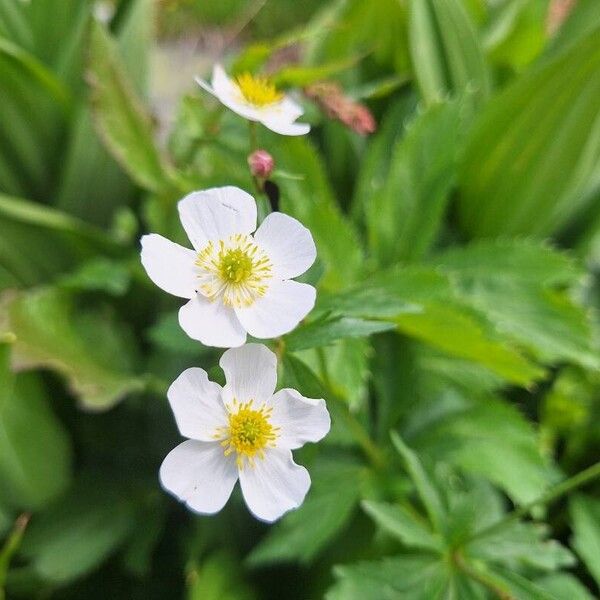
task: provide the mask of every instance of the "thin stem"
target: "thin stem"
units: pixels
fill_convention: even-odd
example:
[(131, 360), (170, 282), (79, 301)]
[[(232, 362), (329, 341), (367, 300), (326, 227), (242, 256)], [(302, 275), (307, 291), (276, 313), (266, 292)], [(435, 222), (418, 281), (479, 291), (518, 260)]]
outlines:
[(325, 357), (324, 348), (317, 348), (317, 354), (320, 364), (321, 376), (329, 392), (328, 397), (335, 405), (337, 414), (344, 420), (346, 426), (359, 446), (375, 468), (380, 469), (384, 467), (386, 463), (385, 457), (383, 453), (371, 438), (363, 426), (349, 409), (347, 403), (335, 393), (328, 371)]
[(249, 133), (250, 151), (253, 152), (258, 149), (257, 126), (256, 122), (248, 120), (248, 124), (249, 128)]
[(495, 523), (472, 535), (467, 541), (469, 542), (473, 540), (488, 536), (500, 530), (508, 524), (525, 516), (536, 506), (549, 504), (573, 490), (578, 488), (600, 477), (600, 461), (570, 478), (563, 481), (536, 499), (519, 507)]
[(516, 600), (511, 594), (500, 587), (494, 579), (472, 567), (469, 563), (465, 561), (463, 556), (458, 552), (452, 556), (452, 561), (457, 568), (471, 579), (479, 583), (501, 600)]
[(13, 528), (0, 552), (0, 600), (5, 600), (5, 584), (11, 559), (19, 547), (25, 530), (30, 518), (29, 514), (24, 513), (18, 517)]

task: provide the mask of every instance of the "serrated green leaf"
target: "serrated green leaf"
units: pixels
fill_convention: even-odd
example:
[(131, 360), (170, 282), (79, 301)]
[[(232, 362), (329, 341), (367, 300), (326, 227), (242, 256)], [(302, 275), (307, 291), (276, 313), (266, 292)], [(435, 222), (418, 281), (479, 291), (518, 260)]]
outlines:
[(362, 506), (366, 513), (385, 531), (398, 539), (405, 546), (422, 550), (431, 550), (435, 552), (442, 552), (444, 547), (441, 538), (432, 532), (426, 523), (422, 521), (418, 515), (399, 504), (393, 504), (371, 501), (363, 501)]
[(10, 345), (0, 342), (0, 433), (0, 477), (3, 483), (0, 489), (0, 500), (4, 506), (12, 506), (16, 509), (38, 509), (61, 493), (69, 483), (71, 468), (71, 450), (69, 438), (62, 425), (51, 411), (45, 389), (34, 374), (21, 375), (17, 376), (10, 372), (9, 365)]
[(524, 347), (530, 349), (541, 361), (549, 363), (567, 359), (588, 368), (598, 368), (599, 362), (592, 335), (591, 320), (580, 305), (576, 304), (565, 292), (549, 289), (551, 285), (572, 284), (583, 277), (583, 269), (567, 257), (542, 245), (536, 247), (533, 243), (485, 242), (450, 251), (435, 262), (450, 275), (458, 286), (459, 293), (486, 316), (495, 326), (498, 332), (511, 337)]
[(501, 240), (491, 241), (479, 241), (463, 246), (454, 246), (432, 257), (429, 261), (444, 270), (460, 276), (486, 280), (491, 279), (507, 279), (531, 285), (547, 286), (573, 284), (584, 276), (584, 269), (572, 256), (545, 243), (527, 239)]
[(547, 539), (547, 528), (539, 524), (517, 522), (508, 524), (501, 530), (492, 535), (478, 539), (467, 545), (468, 552), (473, 556), (488, 562), (501, 563), (515, 570), (525, 567), (546, 571), (555, 571), (574, 566), (576, 562), (574, 555), (565, 547), (555, 540)]
[(359, 563), (354, 565), (335, 567), (334, 572), (338, 581), (326, 594), (326, 600), (429, 600), (439, 597), (446, 585), (449, 575), (443, 562), (436, 557), (421, 555), (407, 555), (391, 558), (386, 558), (379, 561)]
[[(597, 184), (600, 155), (600, 46), (597, 42), (599, 33), (595, 30), (565, 53), (522, 76), (490, 102), (480, 116), (468, 140), (460, 176), (461, 195), (459, 205), (461, 226), (472, 237), (499, 237), (523, 234), (543, 237), (556, 231), (565, 225), (581, 210), (590, 189)], [(568, 78), (569, 86), (563, 85)]]
[(395, 323), (400, 331), (455, 356), (475, 361), (508, 380), (521, 385), (527, 385), (544, 374), (543, 370), (531, 362), (510, 343), (496, 332), (493, 325), (484, 314), (458, 297), (453, 290), (450, 280), (439, 271), (420, 267), (412, 267), (403, 269), (394, 269), (380, 273), (358, 287), (336, 295), (326, 296), (321, 300), (319, 307), (342, 315), (375, 319), (389, 320)]
[[(513, 406), (489, 396), (485, 396), (474, 403), (465, 401), (444, 386), (437, 396), (431, 393), (432, 402), (424, 404), (421, 409), (426, 417), (418, 428), (413, 424), (411, 428), (411, 442), (421, 453), (429, 456), (432, 461), (446, 460), (468, 471), (485, 476), (503, 489), (517, 502), (525, 503), (539, 496), (553, 480), (555, 475), (541, 454), (535, 432), (531, 426)], [(413, 420), (418, 418), (416, 409), (411, 416)], [(436, 407), (432, 415), (432, 405)]]
[(341, 339), (367, 337), (373, 334), (393, 329), (395, 325), (379, 321), (336, 316), (320, 319), (300, 326), (291, 333), (284, 337), (286, 348), (291, 351), (296, 351), (325, 346)]
[(311, 471), (313, 482), (310, 493), (301, 507), (284, 518), (281, 524), (275, 526), (250, 554), (248, 559), (249, 565), (256, 566), (281, 562), (295, 561), (309, 565), (347, 524), (357, 504), (360, 493), (360, 480), (365, 471), (364, 466), (343, 461), (317, 464)]

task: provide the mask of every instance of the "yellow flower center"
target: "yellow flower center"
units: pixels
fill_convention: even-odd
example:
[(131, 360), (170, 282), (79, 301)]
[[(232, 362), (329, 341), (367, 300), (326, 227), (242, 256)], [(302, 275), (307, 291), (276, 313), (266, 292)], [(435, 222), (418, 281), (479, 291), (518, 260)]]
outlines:
[(222, 298), (223, 303), (227, 306), (241, 308), (251, 306), (256, 299), (264, 295), (268, 288), (268, 281), (272, 276), (272, 264), (269, 258), (259, 247), (250, 236), (242, 234), (236, 234), (225, 240), (221, 240), (216, 244), (211, 241), (197, 256), (196, 265), (198, 267), (199, 291), (211, 300)]
[(249, 73), (244, 73), (236, 78), (236, 83), (245, 101), (250, 104), (257, 107), (262, 107), (279, 102), (283, 97), (283, 93), (277, 90), (275, 86), (267, 77), (261, 76), (254, 76)]
[(253, 408), (253, 399), (245, 403), (239, 403), (235, 398), (233, 404), (227, 406), (229, 414), (229, 421), (228, 426), (218, 428), (213, 438), (220, 440), (226, 457), (236, 452), (236, 462), (239, 468), (243, 468), (245, 460), (253, 467), (255, 458), (264, 458), (264, 452), (267, 447), (275, 447), (275, 441), (279, 431), (279, 427), (274, 427), (270, 422), (272, 408), (261, 407), (257, 409)]

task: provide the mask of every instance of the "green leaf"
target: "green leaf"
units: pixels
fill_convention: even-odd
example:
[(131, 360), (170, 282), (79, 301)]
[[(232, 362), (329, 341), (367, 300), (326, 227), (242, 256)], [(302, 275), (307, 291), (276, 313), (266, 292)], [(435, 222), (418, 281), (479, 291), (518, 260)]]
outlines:
[(53, 183), (53, 168), (57, 159), (55, 148), (59, 147), (67, 113), (67, 105), (70, 99), (61, 82), (33, 56), (0, 37), (0, 78), (2, 82), (2, 102), (0, 106), (0, 137), (3, 141), (0, 150), (0, 191), (45, 200)]
[(427, 104), (432, 104), (446, 97), (449, 92), (460, 93), (474, 89), (481, 100), (486, 99), (490, 91), (490, 76), (474, 25), (460, 0), (411, 0), (410, 8), (409, 40), (413, 70), (423, 97)]
[[(405, 136), (393, 146), (389, 170), (386, 175), (386, 183), (380, 193), (372, 194), (369, 200), (365, 199), (369, 243), (380, 265), (388, 265), (400, 261), (415, 260), (425, 254), (437, 238), (451, 190), (455, 180), (456, 157), (460, 145), (458, 141), (461, 127), (460, 111), (462, 106), (457, 102), (434, 105), (416, 117), (408, 127)], [(389, 147), (384, 150), (389, 153)]]
[(546, 539), (548, 532), (548, 528), (539, 524), (518, 522), (508, 524), (501, 530), (489, 536), (478, 539), (467, 545), (468, 552), (479, 559), (494, 563), (504, 563), (507, 567), (517, 570), (521, 568), (532, 568), (538, 570), (553, 571), (574, 566), (576, 562), (574, 555), (557, 541)]
[[(592, 335), (591, 320), (582, 306), (578, 305), (564, 292), (545, 288), (552, 284), (571, 284), (583, 277), (582, 269), (574, 264), (570, 259), (540, 245), (536, 250), (534, 245), (520, 242), (515, 244), (485, 242), (450, 251), (436, 263), (453, 278), (458, 287), (459, 294), (480, 311), (493, 323), (499, 333), (511, 337), (524, 347), (528, 348), (543, 361), (548, 363), (566, 360), (578, 363), (585, 367), (594, 369), (600, 366)], [(494, 252), (503, 255), (502, 259), (493, 256)]]
[(244, 581), (241, 576), (241, 568), (234, 558), (224, 552), (214, 554), (206, 558), (202, 563), (192, 566), (188, 578), (190, 585), (186, 596), (187, 600), (255, 600), (256, 597), (251, 588)]
[(471, 237), (497, 237), (523, 234), (544, 237), (566, 225), (584, 206), (589, 192), (598, 182), (598, 166), (600, 159), (600, 48), (597, 29), (565, 53), (520, 77), (490, 102), (480, 116), (469, 137), (461, 170), (459, 214), (462, 227)]
[(407, 99), (403, 99), (393, 102), (386, 112), (378, 128), (377, 133), (369, 138), (369, 143), (362, 155), (356, 180), (351, 209), (353, 217), (358, 221), (363, 221), (369, 209), (369, 204), (387, 189), (391, 158), (390, 148), (394, 147), (405, 131), (404, 123), (415, 108), (415, 101), (411, 94)]
[(102, 25), (96, 22), (92, 28), (88, 78), (91, 88), (91, 99), (96, 128), (108, 149), (135, 182), (146, 189), (155, 192), (159, 192), (171, 189), (173, 184), (167, 167), (155, 145), (153, 134), (151, 117), (135, 92), (132, 84), (126, 74), (113, 41)]
[(340, 72), (355, 66), (360, 57), (349, 57), (320, 65), (310, 66), (287, 66), (278, 71), (274, 77), (274, 83), (279, 87), (304, 87), (324, 80), (330, 78)]
[(372, 321), (364, 319), (334, 316), (335, 317), (325, 317), (309, 323), (301, 325), (291, 333), (284, 337), (286, 348), (291, 351), (295, 351), (324, 346), (341, 339), (367, 337), (373, 334), (393, 329), (395, 325), (379, 321)]
[(23, 539), (22, 552), (31, 562), (36, 573), (45, 580), (57, 584), (64, 584), (83, 576), (101, 564), (123, 541), (133, 525), (133, 514), (130, 502), (110, 486), (108, 480), (96, 479), (80, 481), (69, 494), (33, 520)]
[[(116, 207), (126, 204), (132, 200), (134, 189), (132, 182), (118, 164), (103, 146), (93, 126), (90, 105), (87, 103), (80, 107), (74, 117), (61, 176), (56, 205), (88, 221), (102, 225), (109, 225)], [(153, 12), (150, 0), (137, 0), (130, 3), (124, 19), (120, 20), (118, 30), (116, 34), (120, 53), (123, 58), (123, 67), (127, 69), (127, 75), (134, 84), (136, 92), (143, 94), (146, 88), (148, 54), (151, 44), (153, 21)]]
[(464, 278), (468, 277), (487, 280), (507, 279), (526, 284), (544, 286), (573, 284), (585, 276), (585, 270), (568, 253), (559, 251), (546, 243), (523, 239), (511, 240), (480, 241), (462, 246), (454, 246), (431, 258), (431, 262), (445, 271)]
[(321, 284), (327, 289), (337, 289), (356, 280), (363, 267), (363, 254), (357, 233), (342, 212), (334, 196), (324, 169), (324, 162), (315, 149), (308, 141), (296, 138), (285, 138), (273, 138), (278, 165), (281, 169), (296, 173), (298, 165), (302, 165), (304, 179), (300, 180), (285, 179), (280, 181), (282, 211), (294, 216), (310, 229), (315, 240), (319, 257), (327, 269)]
[(423, 303), (423, 313), (406, 313), (398, 315), (394, 320), (400, 331), (427, 343), (457, 357), (471, 360), (485, 366), (495, 373), (514, 383), (525, 386), (544, 375), (544, 371), (531, 362), (499, 336), (485, 317), (468, 306), (448, 300), (444, 303), (439, 302)]
[(545, 591), (545, 590), (518, 573), (505, 569), (494, 567), (490, 575), (497, 583), (499, 588), (505, 591), (509, 597), (517, 598), (520, 600), (559, 600)]
[(326, 600), (428, 600), (441, 597), (449, 575), (444, 564), (436, 556), (414, 555), (407, 555), (370, 562), (364, 562), (349, 566), (340, 566), (333, 569), (338, 582), (326, 593)]
[(345, 461), (336, 460), (317, 464), (311, 471), (313, 483), (307, 499), (299, 509), (288, 515), (266, 535), (248, 556), (248, 563), (253, 566), (275, 563), (296, 561), (302, 564), (311, 564), (348, 523), (358, 502), (360, 491), (360, 481), (366, 472), (363, 466)]
[(535, 581), (538, 586), (557, 600), (565, 599), (574, 600), (591, 600), (595, 599), (592, 595), (577, 578), (566, 573), (553, 573)]
[(406, 470), (409, 475), (426, 510), (434, 530), (440, 531), (441, 525), (444, 521), (445, 511), (441, 498), (434, 484), (425, 470), (418, 456), (406, 445), (402, 439), (396, 432), (392, 431), (391, 434), (392, 443), (402, 459)]
[(130, 392), (143, 389), (144, 382), (132, 373), (137, 350), (127, 335), (127, 330), (123, 324), (117, 324), (108, 314), (78, 307), (72, 294), (65, 290), (46, 288), (16, 296), (9, 304), (7, 310), (10, 326), (18, 338), (15, 347), (15, 361), (22, 365), (52, 368), (65, 376), (72, 390), (78, 397), (83, 407), (93, 410), (104, 410), (112, 406)]
[(437, 270), (419, 267), (411, 267), (382, 272), (361, 285), (340, 294), (324, 297), (319, 308), (347, 316), (394, 321), (400, 331), (455, 356), (471, 360), (485, 366), (495, 373), (516, 384), (527, 385), (545, 372), (532, 363), (496, 332), (486, 316), (456, 296), (449, 279)]
[(9, 369), (10, 345), (0, 342), (0, 433), (0, 477), (2, 484), (0, 491), (0, 501), (3, 505), (12, 506), (18, 509), (38, 509), (61, 493), (69, 483), (71, 468), (71, 447), (66, 431), (51, 410), (44, 386), (35, 374), (15, 376)]
[(443, 543), (439, 536), (432, 533), (428, 525), (413, 511), (399, 504), (392, 504), (370, 501), (363, 501), (362, 506), (366, 513), (385, 531), (398, 539), (405, 546), (422, 550), (430, 550), (437, 552), (443, 552)]
[(107, 293), (114, 296), (121, 296), (125, 294), (129, 287), (131, 275), (130, 268), (125, 263), (113, 261), (102, 257), (85, 262), (79, 269), (63, 277), (59, 281), (59, 285), (64, 288), (77, 291), (99, 291)]
[(572, 545), (583, 561), (588, 570), (594, 578), (597, 584), (600, 585), (600, 499), (579, 495), (572, 499), (569, 506), (569, 510), (572, 522), (573, 534)]

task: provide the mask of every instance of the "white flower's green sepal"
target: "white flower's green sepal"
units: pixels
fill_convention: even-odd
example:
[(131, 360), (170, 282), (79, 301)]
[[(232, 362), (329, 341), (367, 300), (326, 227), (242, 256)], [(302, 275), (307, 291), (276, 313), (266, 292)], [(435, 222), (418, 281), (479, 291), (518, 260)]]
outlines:
[(156, 234), (143, 235), (141, 258), (144, 268), (154, 283), (169, 293), (190, 300), (179, 310), (179, 324), (189, 336), (209, 346), (236, 347), (245, 344), (247, 333), (258, 338), (274, 338), (291, 331), (314, 307), (316, 292), (312, 286), (290, 280), (305, 272), (316, 259), (316, 248), (310, 231), (293, 218), (278, 212), (269, 214), (256, 231), (257, 212), (254, 198), (239, 188), (223, 187), (192, 193), (180, 201), (178, 206), (181, 222), (194, 248), (189, 250)]
[(303, 113), (302, 108), (287, 95), (277, 90), (275, 86), (264, 76), (253, 76), (246, 73), (234, 79), (229, 78), (220, 65), (214, 65), (212, 79), (210, 84), (199, 78), (195, 79), (201, 87), (213, 95), (225, 106), (237, 114), (248, 120), (259, 122), (269, 129), (279, 134), (294, 136), (307, 134), (310, 130), (309, 124), (294, 123)]
[(323, 399), (305, 398), (293, 389), (284, 389), (275, 393), (277, 361), (273, 352), (259, 344), (248, 344), (225, 352), (219, 362), (226, 375), (226, 384), (223, 388), (209, 380), (205, 371), (199, 368), (190, 368), (183, 372), (169, 388), (168, 396), (180, 433), (189, 439), (178, 446), (167, 455), (160, 469), (160, 479), (163, 487), (194, 511), (203, 514), (212, 514), (222, 510), (239, 478), (243, 496), (249, 509), (256, 518), (269, 522), (277, 520), (285, 513), (301, 505), (310, 487), (310, 476), (305, 468), (294, 463), (291, 451), (309, 442), (317, 442), (327, 434), (330, 428), (330, 417)]

